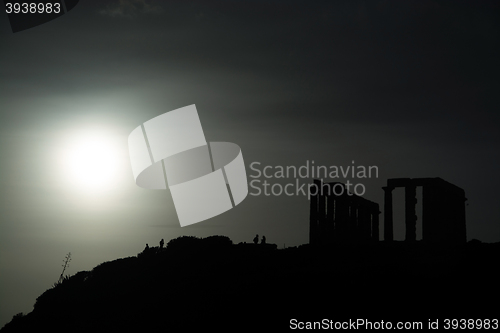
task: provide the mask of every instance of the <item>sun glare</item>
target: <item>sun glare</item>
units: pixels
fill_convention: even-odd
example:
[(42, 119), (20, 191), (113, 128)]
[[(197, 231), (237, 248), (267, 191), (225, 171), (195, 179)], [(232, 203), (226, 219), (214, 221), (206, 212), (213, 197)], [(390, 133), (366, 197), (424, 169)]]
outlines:
[(67, 155), (65, 158), (65, 164), (66, 173), (71, 183), (79, 189), (91, 190), (95, 191), (107, 189), (111, 186), (116, 177), (118, 163), (116, 148), (112, 145), (111, 141), (103, 137), (94, 136), (90, 135), (74, 142), (67, 147)]

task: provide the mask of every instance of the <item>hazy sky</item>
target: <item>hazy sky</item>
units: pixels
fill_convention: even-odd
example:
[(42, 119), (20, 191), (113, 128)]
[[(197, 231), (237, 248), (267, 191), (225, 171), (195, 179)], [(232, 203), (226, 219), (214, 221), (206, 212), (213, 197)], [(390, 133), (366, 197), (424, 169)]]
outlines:
[[(0, 15), (0, 327), (17, 312), (30, 312), (37, 297), (59, 279), (63, 257), (71, 251), (73, 259), (66, 274), (90, 269), (104, 261), (135, 255), (146, 246), (183, 235), (228, 235), (234, 242), (251, 241), (256, 234), (265, 235), (268, 242), (289, 246), (308, 243), (309, 203), (305, 196), (250, 196), (237, 207), (218, 217), (181, 229), (169, 191), (145, 190), (134, 185), (126, 139), (131, 131), (142, 123), (165, 112), (196, 103), (207, 141), (228, 141), (240, 145), (250, 181), (250, 163), (299, 167), (309, 161), (326, 166), (377, 165), (379, 178), (350, 180), (366, 186), (365, 198), (378, 202), (383, 212), (383, 187), (388, 178), (440, 177), (463, 188), (467, 194), (467, 237), (489, 242), (500, 241), (500, 177), (498, 172), (500, 133), (499, 91), (500, 23), (498, 2), (454, 1), (152, 1), (124, 0), (120, 1), (81, 1), (73, 10), (52, 22), (13, 34), (5, 14)], [(113, 176), (98, 186), (89, 190), (76, 179), (72, 155), (82, 143), (94, 140), (109, 148)], [(404, 239), (403, 211), (395, 210), (395, 239)], [(404, 203), (404, 190), (395, 190), (395, 206)]]

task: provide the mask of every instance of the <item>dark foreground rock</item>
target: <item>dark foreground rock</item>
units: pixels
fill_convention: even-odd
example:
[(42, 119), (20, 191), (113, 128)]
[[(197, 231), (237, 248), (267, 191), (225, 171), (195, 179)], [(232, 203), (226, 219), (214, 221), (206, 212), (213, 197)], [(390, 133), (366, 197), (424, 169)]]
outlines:
[(111, 332), (153, 329), (171, 331), (196, 328), (205, 330), (213, 328), (240, 330), (252, 329), (281, 331), (289, 329), (291, 319), (306, 322), (327, 319), (336, 321), (355, 320), (359, 318), (375, 321), (421, 321), (425, 323), (438, 318), (498, 318), (498, 309), (500, 274), (497, 268), (500, 255), (500, 243), (488, 244), (473, 242), (454, 247), (445, 247), (417, 242), (413, 244), (399, 242), (315, 248), (308, 245), (278, 250), (275, 245), (233, 244), (227, 237), (217, 236), (201, 240), (187, 237), (171, 241), (165, 249), (151, 248), (135, 257), (124, 258), (100, 264), (91, 271), (82, 271), (66, 279), (60, 284), (48, 290), (38, 297), (31, 314), (15, 316), (0, 332), (26, 332), (43, 330), (73, 332)]

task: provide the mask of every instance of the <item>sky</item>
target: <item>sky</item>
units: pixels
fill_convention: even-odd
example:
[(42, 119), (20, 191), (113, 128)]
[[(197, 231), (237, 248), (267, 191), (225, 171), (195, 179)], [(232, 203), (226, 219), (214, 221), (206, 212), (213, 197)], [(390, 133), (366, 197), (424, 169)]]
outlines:
[[(181, 229), (169, 190), (144, 190), (134, 183), (126, 139), (132, 130), (153, 117), (195, 103), (207, 141), (227, 141), (240, 145), (249, 182), (255, 179), (283, 186), (297, 179), (255, 178), (263, 167), (316, 165), (331, 166), (378, 166), (378, 177), (330, 179), (326, 180), (364, 184), (364, 197), (379, 203), (383, 222), (383, 189), (388, 178), (440, 177), (466, 190), (467, 238), (490, 242), (500, 242), (499, 147), (500, 5), (494, 1), (260, 1), (88, 1), (82, 0), (73, 10), (51, 22), (13, 34), (6, 13), (0, 15), (0, 327), (10, 320), (15, 313), (31, 311), (36, 298), (57, 281), (65, 255), (70, 251), (73, 258), (65, 275), (91, 269), (102, 262), (135, 255), (148, 243), (151, 247), (182, 235), (198, 236), (226, 235), (235, 243), (252, 241), (255, 234), (266, 235), (267, 242), (288, 247), (309, 242), (309, 202), (306, 195), (257, 195), (254, 188), (242, 203), (224, 214)], [(395, 239), (404, 240), (404, 189), (394, 190)], [(77, 157), (90, 146), (101, 152), (95, 165), (88, 165)], [(97, 184), (90, 184), (85, 172), (92, 166), (104, 175)], [(312, 179), (299, 179), (300, 184), (308, 184)]]

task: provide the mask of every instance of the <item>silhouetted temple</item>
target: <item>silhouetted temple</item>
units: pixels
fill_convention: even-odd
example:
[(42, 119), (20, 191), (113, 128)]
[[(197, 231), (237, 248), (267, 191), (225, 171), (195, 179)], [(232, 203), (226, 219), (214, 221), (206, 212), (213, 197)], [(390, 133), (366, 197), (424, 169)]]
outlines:
[(324, 183), (320, 180), (314, 180), (314, 184), (311, 185), (310, 210), (310, 244), (323, 245), (339, 242), (374, 241), (379, 241), (379, 215), (380, 213), (378, 204), (364, 198), (348, 192), (344, 184), (336, 182), (328, 183)]
[(416, 196), (416, 186), (422, 186), (422, 240), (429, 242), (451, 243), (466, 242), (466, 229), (465, 206), (466, 197), (463, 189), (440, 178), (398, 178), (396, 179), (387, 179), (387, 186), (383, 188), (385, 193), (384, 200), (384, 240), (393, 241), (393, 216), (392, 191), (397, 187), (405, 187), (405, 220), (406, 232), (405, 241), (416, 241), (416, 224), (417, 218), (415, 205), (417, 201)]
[[(411, 242), (416, 240), (416, 223), (417, 219), (416, 210), (416, 190), (417, 186), (422, 186), (422, 240), (426, 242), (441, 243), (455, 243), (466, 242), (465, 193), (463, 189), (440, 178), (398, 178), (387, 180), (387, 186), (383, 187), (385, 193), (384, 200), (384, 240), (393, 241), (393, 215), (392, 192), (397, 187), (405, 187), (405, 241)], [(379, 204), (348, 192), (344, 184), (336, 182), (324, 183), (320, 180), (315, 180), (311, 186), (310, 209), (310, 230), (309, 243), (321, 245), (343, 242), (374, 241), (379, 241)]]

